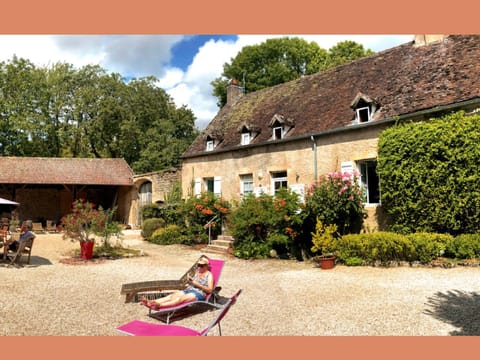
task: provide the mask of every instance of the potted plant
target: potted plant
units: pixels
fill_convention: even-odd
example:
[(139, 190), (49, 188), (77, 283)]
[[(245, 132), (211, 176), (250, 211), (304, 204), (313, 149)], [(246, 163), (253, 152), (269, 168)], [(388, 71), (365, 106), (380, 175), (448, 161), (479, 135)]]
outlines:
[(63, 238), (66, 239), (68, 238), (73, 241), (79, 241), (80, 245), (81, 255), (82, 259), (90, 259), (93, 257), (94, 235), (98, 235), (102, 234), (107, 219), (105, 212), (101, 209), (95, 209), (95, 205), (83, 199), (73, 201), (72, 206), (72, 212), (62, 218), (63, 230)]
[(312, 245), (311, 251), (320, 254), (313, 259), (319, 264), (322, 269), (330, 269), (334, 267), (336, 258), (334, 252), (336, 248), (336, 242), (337, 226), (334, 224), (328, 225), (324, 225), (322, 221), (317, 217), (315, 232), (311, 233), (313, 246)]

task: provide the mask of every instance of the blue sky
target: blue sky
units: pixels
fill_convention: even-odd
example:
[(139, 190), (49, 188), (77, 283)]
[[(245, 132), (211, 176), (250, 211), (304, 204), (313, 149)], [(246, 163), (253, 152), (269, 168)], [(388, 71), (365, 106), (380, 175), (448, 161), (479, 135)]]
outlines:
[[(57, 62), (67, 62), (79, 68), (88, 64), (97, 64), (110, 72), (117, 72), (127, 79), (132, 77), (153, 76), (159, 79), (158, 85), (167, 91), (178, 106), (185, 105), (193, 111), (197, 119), (196, 126), (202, 130), (219, 110), (216, 104), (217, 99), (211, 95), (212, 91), (210, 82), (222, 74), (223, 64), (233, 59), (243, 46), (257, 44), (273, 37), (287, 36), (279, 34), (257, 35), (207, 35), (179, 34), (177, 35), (0, 35), (0, 61), (9, 61), (15, 56), (28, 59), (38, 66), (48, 66)], [(316, 41), (323, 49), (328, 49), (341, 41), (352, 40), (362, 44), (366, 48), (378, 52), (413, 40), (413, 35), (358, 35), (311, 35), (289, 34), (288, 36), (298, 36), (308, 41)]]

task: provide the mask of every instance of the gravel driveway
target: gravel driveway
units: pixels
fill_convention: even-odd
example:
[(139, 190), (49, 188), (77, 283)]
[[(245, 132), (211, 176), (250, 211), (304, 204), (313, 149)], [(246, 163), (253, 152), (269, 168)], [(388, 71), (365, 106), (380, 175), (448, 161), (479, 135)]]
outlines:
[[(331, 270), (321, 270), (309, 262), (299, 262), (291, 260), (242, 260), (226, 255), (208, 255), (226, 260), (219, 283), (222, 287), (221, 295), (227, 297), (242, 287), (243, 293), (222, 322), (222, 335), (291, 335), (386, 335), (480, 335), (480, 267), (435, 268), (416, 268), (406, 267), (386, 268), (337, 266)], [(39, 234), (33, 247), (31, 264), (20, 268), (0, 266), (0, 335), (101, 335), (124, 336), (114, 329), (118, 326), (135, 319), (159, 323), (147, 316), (148, 310), (137, 303), (124, 303), (124, 296), (120, 295), (121, 284), (128, 282), (179, 278), (203, 252), (197, 249), (180, 245), (158, 246), (142, 241), (136, 231), (126, 231), (123, 241), (124, 245), (144, 250), (145, 256), (118, 260), (109, 260), (80, 265), (68, 265), (59, 261), (80, 245), (63, 240), (59, 234)], [(174, 323), (202, 329), (215, 315), (217, 311), (202, 311)]]

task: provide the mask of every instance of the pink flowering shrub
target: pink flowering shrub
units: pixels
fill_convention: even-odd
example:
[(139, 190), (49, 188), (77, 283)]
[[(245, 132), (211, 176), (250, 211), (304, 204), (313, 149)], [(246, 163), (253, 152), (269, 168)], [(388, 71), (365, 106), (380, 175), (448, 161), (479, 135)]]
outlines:
[(107, 213), (101, 209), (96, 209), (94, 204), (83, 199), (77, 199), (72, 204), (72, 209), (70, 213), (63, 217), (61, 221), (63, 226), (63, 237), (71, 239), (73, 241), (78, 241), (83, 242), (92, 240), (93, 235), (99, 235), (103, 233), (107, 220)]
[(357, 172), (351, 173), (332, 172), (320, 178), (319, 181), (311, 185), (307, 192), (305, 199), (306, 225), (314, 231), (317, 218), (325, 225), (336, 225), (340, 234), (355, 233), (359, 232), (363, 224), (363, 221), (366, 216), (364, 205), (365, 196), (364, 192), (359, 183), (358, 178), (359, 174)]

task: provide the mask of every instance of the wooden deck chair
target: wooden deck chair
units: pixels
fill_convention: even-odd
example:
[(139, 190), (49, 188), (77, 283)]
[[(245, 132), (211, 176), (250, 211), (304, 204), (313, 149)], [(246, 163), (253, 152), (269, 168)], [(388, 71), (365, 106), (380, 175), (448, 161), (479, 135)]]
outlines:
[(207, 327), (200, 331), (195, 330), (191, 328), (179, 325), (165, 324), (156, 324), (145, 322), (146, 321), (135, 320), (116, 328), (116, 330), (125, 334), (135, 336), (205, 336), (216, 326), (218, 326), (218, 330), (219, 336), (222, 336), (221, 327), (220, 323), (231, 307), (236, 301), (243, 289), (239, 289), (228, 301), (222, 308), (218, 315), (210, 323)]
[(32, 225), (32, 231), (37, 233), (41, 232), (42, 233), (45, 231), (41, 222), (33, 222)]
[(125, 295), (125, 303), (131, 302), (135, 300), (138, 301), (137, 297), (138, 293), (145, 292), (161, 291), (174, 290), (178, 290), (185, 289), (187, 285), (188, 276), (193, 276), (195, 272), (197, 263), (200, 258), (207, 257), (203, 254), (186, 272), (180, 279), (176, 280), (157, 280), (141, 282), (127, 283), (122, 285), (120, 293)]
[(15, 251), (10, 251), (10, 249), (7, 253), (7, 256), (10, 260), (10, 265), (15, 265), (13, 264), (21, 265), (21, 260), (23, 255), (28, 255), (26, 263), (30, 265), (31, 252), (33, 245), (35, 237), (32, 233), (32, 236), (28, 237), (25, 241), (21, 242), (17, 250)]
[(57, 232), (57, 229), (55, 221), (51, 220), (47, 220), (46, 225), (45, 231), (48, 232)]
[(211, 309), (220, 308), (224, 306), (217, 302), (218, 297), (218, 293), (221, 289), (221, 287), (217, 286), (225, 261), (218, 259), (212, 259), (208, 258), (210, 266), (210, 271), (213, 277), (213, 291), (206, 295), (206, 299), (199, 301), (195, 300), (184, 302), (180, 304), (173, 306), (157, 308), (151, 307), (145, 304), (142, 304), (149, 308), (149, 316), (165, 322), (168, 324), (172, 316), (181, 309), (185, 309), (194, 305), (202, 305), (210, 307)]

